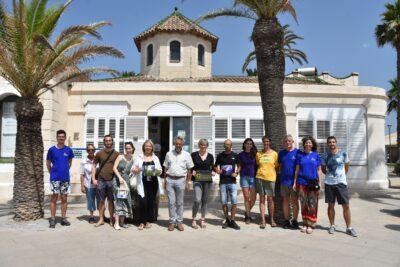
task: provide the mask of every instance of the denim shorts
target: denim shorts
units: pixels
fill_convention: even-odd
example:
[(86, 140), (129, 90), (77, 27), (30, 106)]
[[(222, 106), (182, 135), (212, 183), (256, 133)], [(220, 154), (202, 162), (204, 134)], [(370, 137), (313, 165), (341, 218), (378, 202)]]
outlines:
[(112, 180), (108, 181), (100, 179), (99, 178), (98, 183), (97, 190), (100, 201), (104, 202), (106, 199), (106, 197), (108, 201), (114, 201), (113, 185), (113, 181)]
[(92, 211), (98, 210), (97, 209), (99, 202), (99, 197), (97, 193), (97, 188), (86, 188), (86, 194), (87, 206), (87, 210)]
[(240, 186), (243, 188), (248, 188), (252, 189), (255, 188), (255, 178), (250, 176), (241, 176), (240, 179)]
[(228, 194), (232, 205), (237, 204), (237, 188), (236, 184), (220, 184), (220, 192), (221, 202), (223, 205), (227, 205), (228, 203)]

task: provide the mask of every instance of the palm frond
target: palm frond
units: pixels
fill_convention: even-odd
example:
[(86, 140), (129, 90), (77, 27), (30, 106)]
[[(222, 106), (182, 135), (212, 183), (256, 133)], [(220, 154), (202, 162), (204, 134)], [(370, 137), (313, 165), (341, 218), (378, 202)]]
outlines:
[(48, 0), (32, 0), (31, 2), (26, 9), (26, 21), (28, 34), (32, 37), (33, 33), (37, 31), (37, 27), (40, 25), (41, 21), (44, 17)]
[(254, 50), (253, 52), (249, 53), (244, 62), (244, 63), (242, 67), (242, 73), (245, 73), (249, 65), (252, 61), (256, 60), (256, 54)]
[(61, 16), (72, 2), (74, 0), (68, 0), (64, 5), (51, 8), (48, 9), (41, 24), (39, 29), (38, 30), (41, 34), (47, 38), (52, 34)]
[(219, 17), (228, 16), (239, 18), (245, 18), (255, 20), (258, 18), (252, 13), (247, 10), (236, 9), (232, 8), (231, 9), (227, 8), (223, 8), (218, 10), (212, 11), (202, 16), (195, 21), (195, 23), (198, 23), (209, 20)]

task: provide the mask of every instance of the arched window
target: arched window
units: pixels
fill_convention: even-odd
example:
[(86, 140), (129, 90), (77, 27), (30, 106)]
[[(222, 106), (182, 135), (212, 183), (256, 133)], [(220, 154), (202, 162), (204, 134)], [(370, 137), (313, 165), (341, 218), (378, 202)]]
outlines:
[(153, 44), (149, 44), (151, 45), (148, 45), (147, 50), (147, 66), (149, 66), (153, 64)]
[(205, 54), (205, 50), (203, 45), (199, 44), (198, 47), (198, 65), (205, 66), (205, 62), (204, 58)]
[(181, 59), (181, 46), (180, 42), (175, 40), (170, 43), (170, 62), (175, 63), (179, 63)]

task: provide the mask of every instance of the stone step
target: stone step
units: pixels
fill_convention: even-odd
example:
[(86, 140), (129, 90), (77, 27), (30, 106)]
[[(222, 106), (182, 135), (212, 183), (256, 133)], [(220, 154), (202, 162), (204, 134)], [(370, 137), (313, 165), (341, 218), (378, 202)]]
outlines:
[(389, 188), (399, 188), (400, 190), (400, 177), (390, 177), (388, 178), (389, 182)]

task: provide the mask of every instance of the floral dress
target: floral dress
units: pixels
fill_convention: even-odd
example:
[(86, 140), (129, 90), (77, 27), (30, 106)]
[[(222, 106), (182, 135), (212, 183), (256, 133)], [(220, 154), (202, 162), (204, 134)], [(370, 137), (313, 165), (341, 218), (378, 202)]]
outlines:
[[(126, 199), (121, 199), (117, 198), (117, 193), (119, 186), (118, 187), (119, 180), (118, 182), (118, 177), (115, 176), (113, 180), (114, 194), (114, 210), (115, 215), (122, 216), (124, 216), (128, 218), (132, 218), (132, 203), (131, 199), (130, 190), (129, 190), (128, 191), (128, 195)], [(132, 159), (128, 161), (127, 161), (124, 156), (119, 163), (117, 167), (117, 169), (121, 176), (125, 181), (129, 189), (130, 184), (130, 179), (129, 174), (130, 174), (133, 163), (133, 157)]]

